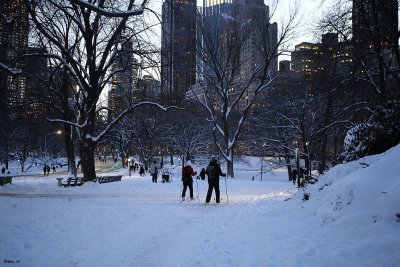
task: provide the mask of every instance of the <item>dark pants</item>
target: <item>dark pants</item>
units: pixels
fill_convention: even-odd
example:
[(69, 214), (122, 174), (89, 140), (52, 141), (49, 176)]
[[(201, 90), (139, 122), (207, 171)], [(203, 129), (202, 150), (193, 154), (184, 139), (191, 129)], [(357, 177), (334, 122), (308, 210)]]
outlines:
[(183, 182), (183, 188), (182, 195), (183, 199), (185, 196), (185, 192), (186, 194), (187, 187), (189, 187), (190, 193), (190, 198), (193, 198), (193, 181), (189, 181), (187, 182)]
[(216, 179), (212, 181), (209, 180), (208, 183), (209, 185), (207, 194), (206, 199), (206, 203), (209, 203), (210, 201), (213, 189), (215, 190), (216, 198), (216, 203), (220, 203), (220, 196), (219, 183), (219, 179)]
[(157, 173), (153, 173), (155, 174), (152, 174), (152, 182), (158, 183), (157, 182)]

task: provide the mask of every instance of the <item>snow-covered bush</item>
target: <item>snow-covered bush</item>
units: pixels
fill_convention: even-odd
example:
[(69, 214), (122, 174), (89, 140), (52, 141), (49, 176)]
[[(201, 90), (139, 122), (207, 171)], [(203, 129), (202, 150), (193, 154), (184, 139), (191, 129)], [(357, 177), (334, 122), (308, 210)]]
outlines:
[(359, 124), (349, 130), (345, 138), (344, 145), (344, 157), (345, 161), (352, 161), (368, 155), (372, 155), (381, 153), (400, 143), (400, 101), (391, 101), (383, 105), (379, 106), (373, 110), (373, 114), (368, 122)]

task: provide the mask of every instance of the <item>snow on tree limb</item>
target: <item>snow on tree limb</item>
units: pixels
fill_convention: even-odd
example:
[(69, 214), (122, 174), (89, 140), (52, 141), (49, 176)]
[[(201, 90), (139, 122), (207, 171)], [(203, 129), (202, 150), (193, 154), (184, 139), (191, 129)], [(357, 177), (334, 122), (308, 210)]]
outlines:
[(14, 75), (18, 75), (22, 74), (22, 70), (20, 69), (10, 67), (0, 62), (0, 69), (2, 69), (9, 73), (9, 74)]
[[(98, 140), (102, 138), (107, 132), (109, 132), (112, 127), (117, 123), (125, 116), (130, 112), (137, 108), (141, 106), (154, 106), (162, 110), (162, 111), (166, 111), (170, 109), (181, 109), (181, 108), (174, 106), (168, 106), (166, 107), (154, 102), (148, 101), (144, 101), (134, 105), (120, 113), (117, 117), (115, 117), (113, 121), (109, 123), (109, 125), (101, 132), (95, 137), (91, 137), (91, 138), (93, 142), (98, 142)], [(104, 109), (104, 107), (101, 108)]]
[[(80, 4), (85, 7), (92, 11), (93, 11), (99, 14), (110, 18), (115, 17), (127, 17), (139, 15), (143, 14), (144, 8), (146, 4), (149, 1), (145, 0), (144, 0), (141, 5), (133, 9), (128, 8), (128, 10), (124, 11), (110, 11), (100, 7), (87, 1), (81, 0), (72, 0), (70, 1), (75, 3)], [(130, 5), (131, 7), (132, 2), (131, 0)]]

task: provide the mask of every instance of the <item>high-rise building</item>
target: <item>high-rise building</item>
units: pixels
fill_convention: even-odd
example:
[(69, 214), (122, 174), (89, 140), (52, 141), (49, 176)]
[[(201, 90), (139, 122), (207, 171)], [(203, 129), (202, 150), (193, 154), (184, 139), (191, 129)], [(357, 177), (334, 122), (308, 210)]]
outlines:
[[(240, 21), (242, 35), (247, 36), (244, 46), (241, 52), (242, 61), (240, 73), (242, 77), (250, 76), (262, 65), (266, 63), (262, 61), (269, 57), (273, 61), (269, 63), (269, 69), (274, 75), (277, 71), (278, 62), (277, 59), (277, 42), (278, 34), (277, 23), (271, 23), (270, 21), (269, 6), (265, 5), (264, 0), (254, 0), (250, 1), (246, 0), (236, 0), (232, 2), (235, 4), (235, 9)], [(263, 54), (269, 55), (264, 57)], [(264, 51), (264, 46), (266, 51)]]
[(162, 7), (162, 30), (161, 53), (161, 92), (162, 102), (166, 104), (181, 104), (184, 98), (185, 94), (194, 83), (195, 85), (196, 77), (196, 4), (197, 0), (164, 0)]
[(156, 101), (156, 102), (160, 101), (160, 82), (150, 75), (143, 75), (143, 76), (139, 81), (139, 86), (138, 86), (140, 90), (142, 99), (144, 100), (145, 99), (149, 101)]
[(292, 64), (292, 69), (296, 77), (307, 80), (311, 80), (315, 75), (323, 72), (328, 73), (331, 75), (337, 75), (346, 73), (350, 73), (352, 61), (349, 48), (347, 43), (338, 41), (338, 35), (335, 33), (327, 33), (322, 35), (321, 42), (317, 43), (303, 42), (295, 46), (295, 50), (291, 52)]
[(133, 103), (138, 101), (140, 97), (139, 92), (138, 81), (140, 73), (140, 68), (138, 60), (134, 58), (133, 51), (133, 42), (124, 38), (120, 38), (120, 40), (115, 48), (118, 54), (118, 55), (112, 65), (111, 70), (113, 74), (111, 81), (111, 88), (108, 95), (108, 107), (116, 114), (118, 114), (129, 107)]
[(279, 63), (279, 72), (282, 73), (287, 73), (291, 71), (291, 61), (289, 60), (281, 60)]
[[(202, 30), (204, 31), (202, 44), (206, 53), (202, 56), (206, 59), (208, 58), (207, 53), (211, 53), (215, 61), (231, 74), (229, 74), (231, 96), (235, 95), (234, 91), (242, 90), (243, 81), (250, 81), (260, 74), (259, 70), (268, 64), (269, 74), (275, 75), (277, 71), (277, 45), (278, 31), (276, 23), (271, 23), (269, 13), (269, 7), (261, 0), (203, 0)], [(239, 102), (238, 108), (239, 112), (245, 108), (252, 99), (254, 89), (256, 85), (253, 82), (246, 90)], [(211, 61), (204, 65), (198, 64), (204, 68), (202, 70), (205, 76), (214, 77), (219, 70)], [(203, 87), (212, 87), (215, 85), (201, 82)], [(198, 87), (193, 87), (197, 95), (201, 95)], [(269, 63), (266, 58), (273, 59)]]
[(364, 96), (371, 101), (385, 101), (399, 95), (399, 87), (398, 83), (399, 71), (398, 60), (397, 56), (399, 48), (398, 41), (398, 0), (353, 0), (352, 17), (352, 29), (353, 33), (352, 44), (354, 53), (352, 55), (354, 59), (353, 64), (353, 73), (362, 76), (367, 80), (373, 81), (373, 83), (367, 82), (359, 82), (359, 86), (360, 95)]
[(26, 52), (28, 45), (28, 33), (29, 29), (28, 18), (28, 14), (23, 0), (4, 0), (0, 6), (0, 93), (1, 97), (0, 103), (1, 113), (5, 112), (5, 109), (17, 105), (23, 100), (25, 95), (26, 79), (22, 71), (24, 68), (24, 62), (21, 56)]
[[(33, 117), (38, 118), (42, 114), (46, 113), (44, 102), (48, 100), (49, 94), (48, 88), (49, 84), (48, 84), (50, 73), (48, 58), (44, 56), (38, 56), (43, 54), (47, 54), (46, 48), (36, 47), (28, 47), (28, 54), (37, 56), (31, 56), (26, 58), (26, 65), (24, 69), (24, 72), (26, 80), (26, 94), (25, 99), (29, 104), (26, 108), (26, 112), (29, 118)], [(57, 76), (62, 77), (58, 71)], [(56, 84), (56, 80), (52, 83)]]
[(320, 45), (318, 44), (307, 42), (303, 42), (295, 46), (295, 50), (291, 53), (292, 69), (297, 76), (303, 77), (308, 80), (310, 79), (312, 75), (320, 70), (321, 66), (319, 63), (322, 51), (321, 53)]
[(398, 43), (398, 0), (353, 0), (352, 19), (353, 45), (360, 56), (362, 56), (375, 47), (381, 46), (384, 48), (390, 47), (394, 42)]
[[(229, 48), (235, 44), (227, 43), (239, 38), (245, 43), (238, 43), (240, 51), (237, 55), (240, 59), (240, 69), (234, 74), (241, 78), (250, 77), (260, 65), (265, 64), (263, 61), (266, 57), (260, 53), (268, 54), (268, 58), (276, 58), (277, 53), (276, 49), (278, 34), (277, 23), (271, 23), (269, 15), (269, 6), (265, 5), (264, 0), (203, 0), (203, 12), (204, 28), (208, 31), (216, 31), (215, 38), (222, 38), (219, 42), (222, 50), (228, 47), (225, 52), (227, 57), (231, 56), (235, 48)], [(277, 70), (277, 60), (273, 60), (269, 64), (269, 69), (275, 74)], [(261, 49), (266, 48), (267, 52)]]
[(233, 0), (203, 0), (203, 13), (204, 17), (207, 17), (220, 16), (224, 14), (226, 16), (231, 16), (233, 11)]

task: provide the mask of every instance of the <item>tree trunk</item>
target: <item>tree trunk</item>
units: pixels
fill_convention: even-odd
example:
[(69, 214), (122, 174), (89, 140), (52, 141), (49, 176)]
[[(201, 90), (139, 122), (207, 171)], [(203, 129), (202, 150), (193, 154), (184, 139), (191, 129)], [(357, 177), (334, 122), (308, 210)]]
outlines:
[[(327, 129), (324, 129), (321, 133), (322, 144), (321, 147), (319, 157), (320, 159), (318, 167), (318, 172), (321, 174), (325, 172), (326, 168), (327, 147), (328, 139), (328, 134)], [(333, 95), (329, 95), (329, 97), (327, 105), (324, 116), (324, 126), (328, 125), (331, 117), (331, 108), (333, 99)]]
[[(77, 176), (77, 171), (75, 159), (75, 153), (74, 148), (73, 137), (72, 126), (66, 123), (65, 122), (63, 126), (64, 130), (65, 147), (68, 161), (68, 170), (70, 174), (75, 177)], [(69, 77), (66, 68), (64, 68), (63, 71), (62, 85), (62, 89), (63, 103), (62, 103), (65, 116), (64, 119), (73, 121), (74, 115), (74, 107), (70, 106), (69, 99)]]
[(122, 167), (123, 168), (125, 169), (127, 166), (126, 162), (127, 156), (123, 151), (121, 153)]
[(290, 152), (288, 148), (288, 146), (286, 143), (284, 149), (285, 155), (284, 155), (286, 166), (287, 164), (288, 174), (288, 178), (290, 182), (292, 179), (292, 172), (290, 158)]
[(172, 151), (171, 153), (170, 151), (170, 162), (171, 166), (174, 164), (173, 155)]
[(85, 143), (89, 141), (85, 140), (85, 142), (82, 146), (81, 151), (81, 166), (85, 180), (92, 181), (96, 178), (95, 167), (95, 143), (89, 142), (91, 143)]
[(304, 144), (305, 164), (305, 169), (307, 170), (307, 174), (310, 175), (311, 175), (311, 170), (310, 165), (311, 167), (310, 161), (309, 154), (310, 156), (309, 149), (309, 144)]
[(75, 158), (74, 146), (73, 141), (71, 135), (71, 126), (65, 123), (64, 125), (65, 139), (65, 146), (67, 155), (68, 163), (68, 170), (70, 174), (71, 175), (75, 177), (77, 176), (77, 172)]
[(228, 160), (227, 163), (227, 176), (233, 178), (234, 178), (233, 163), (233, 161), (232, 160)]

